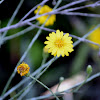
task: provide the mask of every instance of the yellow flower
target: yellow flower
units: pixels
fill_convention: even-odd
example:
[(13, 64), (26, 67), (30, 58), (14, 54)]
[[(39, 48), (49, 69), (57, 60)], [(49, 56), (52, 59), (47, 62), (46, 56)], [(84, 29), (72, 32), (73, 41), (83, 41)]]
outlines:
[[(100, 44), (100, 27), (96, 29), (89, 35), (88, 40), (89, 38), (89, 40), (94, 42)], [(99, 47), (93, 44), (89, 44), (95, 49), (99, 49)]]
[(29, 73), (29, 71), (30, 67), (27, 65), (29, 64), (27, 64), (23, 62), (23, 63), (18, 66), (17, 68), (17, 72), (22, 76), (23, 76)]
[(73, 47), (72, 43), (74, 42), (71, 41), (72, 37), (69, 37), (69, 33), (67, 33), (64, 35), (63, 36), (63, 31), (60, 32), (58, 29), (55, 34), (55, 32), (50, 33), (48, 37), (47, 35), (46, 39), (49, 41), (45, 41), (44, 44), (48, 44), (44, 47), (47, 48), (48, 48), (48, 53), (52, 53), (50, 54), (56, 56), (56, 54), (58, 58), (60, 55), (62, 55), (62, 57), (66, 56), (64, 55), (69, 56), (69, 51), (70, 53), (73, 51)]
[[(39, 6), (37, 8), (34, 12), (36, 14), (37, 14), (39, 10), (39, 14), (42, 14), (47, 13), (51, 11), (52, 11), (52, 7), (51, 9), (48, 5), (44, 5), (43, 7)], [(51, 15), (47, 22), (46, 21), (45, 26), (53, 25), (56, 20), (56, 15)], [(46, 16), (42, 16), (36, 19), (38, 20), (40, 24), (43, 24), (46, 20), (48, 16), (49, 15), (44, 15)], [(41, 8), (40, 9), (40, 7), (41, 7)]]

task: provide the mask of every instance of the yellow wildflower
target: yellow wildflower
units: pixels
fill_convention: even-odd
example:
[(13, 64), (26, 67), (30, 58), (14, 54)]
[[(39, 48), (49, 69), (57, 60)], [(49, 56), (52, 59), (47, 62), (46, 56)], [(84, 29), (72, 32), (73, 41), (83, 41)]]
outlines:
[(48, 53), (52, 53), (50, 54), (56, 56), (56, 54), (58, 58), (60, 55), (62, 55), (62, 57), (66, 56), (64, 55), (69, 56), (69, 51), (70, 53), (73, 51), (73, 47), (72, 43), (74, 42), (71, 41), (72, 37), (69, 37), (69, 33), (67, 33), (64, 35), (63, 36), (63, 31), (60, 32), (60, 30), (57, 30), (55, 34), (55, 32), (50, 33), (48, 37), (47, 35), (46, 39), (49, 41), (45, 41), (44, 44), (48, 44), (44, 47), (47, 48), (48, 48)]
[[(100, 27), (96, 29), (89, 35), (88, 40), (89, 38), (89, 40), (94, 42), (100, 44)], [(99, 47), (93, 44), (89, 44), (95, 49), (99, 49)]]
[(29, 71), (30, 67), (27, 65), (29, 64), (27, 64), (23, 62), (23, 63), (18, 66), (17, 69), (18, 75), (19, 73), (22, 77), (23, 76), (29, 73)]
[[(37, 8), (34, 12), (36, 15), (39, 11), (39, 14), (42, 14), (47, 13), (51, 11), (52, 11), (52, 7), (51, 9), (48, 5), (44, 5), (43, 7), (39, 6)], [(45, 24), (45, 26), (53, 25), (56, 20), (56, 15), (51, 15), (50, 17)], [(40, 24), (43, 24), (46, 20), (48, 16), (49, 15), (44, 15), (46, 16), (42, 16), (36, 19), (38, 20)], [(41, 8), (40, 9), (40, 7), (41, 7)]]

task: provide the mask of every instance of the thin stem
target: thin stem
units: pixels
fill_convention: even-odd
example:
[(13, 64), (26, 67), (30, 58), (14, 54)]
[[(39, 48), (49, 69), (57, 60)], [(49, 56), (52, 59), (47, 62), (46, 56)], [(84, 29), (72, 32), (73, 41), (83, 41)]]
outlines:
[(63, 81), (64, 79), (63, 77), (63, 80), (59, 79), (59, 82), (57, 87), (56, 92), (58, 92), (59, 87)]
[(58, 92), (59, 87), (61, 84), (61, 82), (59, 82), (57, 87), (56, 92)]
[[(4, 90), (8, 90), (6, 89), (8, 88), (11, 81), (15, 75), (16, 73), (17, 67), (24, 59), (31, 48), (33, 44), (36, 40), (40, 34), (41, 33), (41, 29), (40, 29), (35, 36), (35, 38), (34, 36), (28, 47), (20, 59), (16, 66), (14, 70), (7, 83), (4, 89)], [(3, 92), (3, 94), (4, 94), (4, 93)]]
[[(100, 47), (100, 44), (94, 42), (86, 39), (84, 38), (79, 37), (71, 34), (68, 35), (79, 40), (83, 42), (90, 43), (96, 45)], [(56, 32), (56, 30), (47, 28), (44, 28), (33, 24), (29, 22), (28, 24), (32, 26), (36, 26), (34, 27), (41, 28), (43, 30), (51, 32)], [(94, 27), (93, 31), (95, 29)], [(65, 32), (64, 34), (66, 34)], [(100, 27), (100, 24), (99, 25)]]
[[(26, 88), (25, 86), (25, 89), (21, 90), (18, 94), (20, 94), (16, 96), (18, 96), (22, 93), (22, 95), (17, 99), (21, 100), (28, 92), (29, 91), (29, 87), (30, 87), (35, 84), (36, 80), (35, 82), (34, 80), (28, 84)], [(47, 65), (48, 66), (44, 68), (42, 72), (42, 69), (39, 73), (41, 74), (36, 73), (39, 75), (36, 75), (36, 79), (38, 79), (42, 74), (43, 76), (43, 74), (49, 67), (55, 60), (55, 57), (54, 60), (53, 60)], [(23, 91), (23, 93), (21, 92)], [(24, 92), (24, 90), (25, 90), (25, 91)], [(26, 93), (26, 91), (27, 91), (27, 92)]]
[(55, 60), (55, 59), (59, 57), (54, 57), (54, 58), (43, 71), (41, 72), (41, 69), (40, 71), (41, 73), (37, 76), (39, 78), (45, 71), (46, 73), (46, 71), (49, 67)]
[[(9, 86), (11, 82), (11, 81), (15, 75), (16, 74), (17, 66), (18, 66), (20, 62), (22, 62), (31, 48), (33, 44), (39, 36), (41, 32), (42, 29), (40, 28), (35, 36), (35, 38), (34, 36), (31, 42), (26, 50), (23, 55), (20, 59), (16, 66), (14, 70), (7, 83), (4, 89), (4, 91), (2, 95), (3, 95)], [(49, 15), (43, 25), (40, 26), (43, 27), (44, 27), (45, 23), (46, 23), (50, 16), (51, 15)], [(55, 10), (58, 5), (59, 4), (61, 3), (59, 1), (56, 6), (54, 8)], [(58, 0), (60, 1), (62, 0)]]
[[(36, 26), (31, 26), (17, 33), (3, 38), (3, 41), (5, 41), (15, 38), (28, 32), (29, 31), (33, 30), (35, 27)], [(37, 26), (39, 23), (36, 23)]]
[(26, 87), (20, 91), (15, 95), (11, 98), (8, 100), (15, 100), (15, 98), (16, 98), (20, 95), (25, 91), (31, 87), (34, 82), (35, 81), (33, 81), (29, 83), (27, 87)]
[(38, 4), (29, 11), (19, 22), (23, 21), (23, 20), (29, 16), (38, 6), (43, 5), (47, 2), (49, 1), (47, 0), (43, 0), (42, 2)]
[(30, 74), (30, 78), (31, 78), (36, 81), (48, 90), (53, 94), (51, 95), (55, 95), (54, 96), (57, 100), (61, 100), (50, 90), (52, 89), (49, 88), (44, 84), (40, 81), (38, 80), (34, 77), (33, 78)]
[(75, 15), (79, 16), (83, 16), (92, 17), (96, 17), (100, 18), (100, 14), (94, 14), (88, 13), (90, 14), (86, 13), (74, 12), (60, 11), (62, 12), (57, 12), (57, 14), (72, 15), (77, 16)]
[[(9, 21), (7, 25), (7, 27), (10, 26), (18, 12), (24, 1), (25, 0), (20, 0), (20, 2), (17, 7)], [(2, 38), (7, 34), (8, 30), (4, 32), (2, 36)]]
[[(4, 38), (3, 41), (9, 40), (17, 37), (27, 32), (28, 30), (29, 32), (32, 28), (33, 27), (28, 27), (30, 28), (27, 28), (24, 30), (15, 34)], [(83, 42), (90, 43), (96, 45), (100, 47), (100, 45), (97, 43), (91, 41), (77, 36), (70, 34), (68, 35), (79, 40)], [(29, 23), (26, 24), (33, 26), (34, 28), (36, 28), (34, 27), (39, 28), (46, 31), (52, 32), (56, 32), (56, 30), (47, 28), (41, 27), (37, 25), (35, 25), (29, 22)], [(66, 34), (65, 32), (64, 34)], [(38, 23), (37, 22), (37, 24), (38, 24)]]
[(2, 95), (3, 95), (9, 86), (9, 85), (11, 81), (15, 75), (16, 73), (17, 67), (24, 59), (31, 48), (33, 44), (36, 40), (40, 34), (42, 32), (40, 30), (42, 29), (40, 29), (35, 36), (35, 38), (34, 36), (31, 42), (26, 50), (20, 59), (16, 66), (14, 70), (7, 83), (4, 89), (4, 91)]
[(88, 7), (92, 7), (93, 8), (99, 6), (100, 6), (100, 2), (98, 1), (92, 4), (87, 5), (79, 7), (67, 9), (62, 11), (64, 11), (68, 12), (73, 11), (83, 9)]
[(71, 91), (73, 92), (77, 92), (86, 82), (90, 75), (91, 74), (88, 74), (83, 83), (80, 85), (74, 90)]
[[(53, 63), (53, 61), (55, 61), (55, 59), (56, 57), (54, 57), (54, 58), (42, 72), (41, 71), (39, 73), (41, 73), (38, 75), (36, 76), (36, 78), (39, 78), (49, 67)], [(58, 7), (62, 0), (59, 0), (54, 8), (55, 10)], [(41, 65), (42, 67), (42, 64), (44, 64), (47, 58), (47, 56), (45, 56), (45, 59), (43, 55), (43, 60)], [(19, 99), (22, 99), (23, 97), (28, 91), (22, 94), (23, 96), (20, 96)], [(46, 21), (49, 19), (49, 16)], [(19, 95), (20, 95), (20, 92)], [(44, 23), (45, 24), (45, 22)], [(38, 74), (38, 73), (37, 74)], [(35, 83), (35, 82), (34, 82)], [(31, 86), (31, 85), (30, 85)], [(27, 86), (28, 87), (28, 86)], [(28, 89), (28, 88), (27, 89)], [(17, 95), (18, 96), (18, 95)]]
[(44, 65), (48, 57), (49, 56), (44, 57), (43, 55), (43, 59), (41, 65), (41, 66)]
[[(98, 24), (98, 25), (86, 34), (81, 38), (84, 39), (88, 37), (93, 31), (100, 27), (100, 24)], [(80, 43), (82, 41), (80, 40), (76, 41), (73, 45), (74, 47)]]
[[(25, 94), (30, 90), (28, 88), (30, 88), (32, 85), (34, 85), (36, 81), (33, 80), (32, 82), (31, 82), (27, 85), (28, 86), (21, 90), (18, 94), (16, 94), (11, 100), (19, 96), (20, 94), (21, 96), (18, 99), (21, 100), (23, 98), (23, 96), (25, 96)], [(37, 73), (38, 75), (36, 75), (36, 79), (38, 79), (49, 67), (55, 61), (55, 58), (52, 60), (47, 64), (47, 67), (45, 67), (45, 69), (43, 71), (42, 70), (40, 71), (41, 72), (40, 74)], [(35, 75), (33, 75), (31, 74), (31, 76), (35, 76)], [(26, 92), (27, 89), (28, 91)], [(22, 95), (21, 95), (22, 94)]]
[[(28, 77), (24, 79), (20, 82), (16, 86), (12, 87), (7, 93), (4, 94), (3, 96), (0, 97), (3, 99), (8, 96), (9, 94), (16, 90), (18, 88), (23, 84), (29, 79)], [(58, 59), (58, 57), (55, 58), (54, 56), (51, 60), (48, 61), (47, 63), (39, 67), (39, 69), (38, 69), (36, 71), (31, 74), (32, 76), (34, 76), (39, 73), (38, 72), (40, 72), (42, 70), (44, 71), (45, 69), (44, 68), (47, 66), (50, 65), (50, 63)], [(18, 96), (25, 90), (23, 90), (21, 92), (19, 92), (17, 96)], [(40, 73), (43, 74), (43, 72)], [(29, 83), (29, 86), (31, 83)], [(46, 68), (47, 69), (47, 68)], [(44, 69), (44, 70), (43, 69)], [(33, 84), (33, 83), (32, 83)], [(26, 88), (27, 88), (27, 87)]]
[(0, 4), (4, 2), (4, 0), (1, 0), (0, 3)]
[(72, 6), (80, 3), (88, 1), (89, 0), (82, 0), (78, 1), (75, 1), (70, 3), (58, 8), (59, 9), (54, 10), (56, 11), (59, 11)]
[[(65, 93), (70, 93), (71, 91), (70, 90), (76, 87), (81, 85), (81, 83), (82, 85), (84, 81), (83, 81), (79, 83), (71, 87), (71, 88), (64, 91), (55, 93), (55, 95), (60, 96), (61, 96)], [(47, 94), (49, 95), (40, 96), (28, 99), (26, 100), (39, 100), (37, 99), (41, 100), (39, 99), (44, 99), (52, 97), (52, 94)], [(100, 77), (100, 72), (98, 73), (97, 73), (88, 78), (85, 83), (87, 83), (98, 77)]]
[[(27, 79), (24, 79), (15, 86), (9, 90), (9, 91), (4, 94), (4, 96), (0, 97), (4, 99), (6, 97), (11, 93), (14, 91), (23, 84), (25, 83), (23, 82), (25, 82), (30, 78), (25, 78)], [(33, 71), (32, 76), (35, 76), (39, 71), (40, 73), (40, 70), (44, 69), (54, 58), (53, 58), (50, 60), (45, 64), (39, 67), (39, 69), (37, 69), (34, 73)], [(100, 24), (98, 25), (93, 29), (86, 34), (82, 37), (84, 39), (90, 35), (93, 31), (99, 27), (100, 27)], [(82, 40), (78, 40), (72, 44), (74, 45), (72, 46), (76, 47), (81, 41)], [(55, 60), (59, 59), (57, 58), (55, 58)]]
[[(7, 30), (17, 28), (25, 25), (29, 22), (34, 20), (42, 16), (48, 15), (57, 14), (60, 12), (56, 9), (56, 10), (46, 13), (39, 15), (35, 16), (24, 21), (20, 23), (20, 22), (14, 25), (12, 25), (9, 27), (5, 27), (1, 29), (0, 28), (0, 32), (3, 32)], [(97, 4), (96, 2), (94, 5), (92, 4), (88, 6), (88, 5), (80, 7), (79, 9), (79, 7), (70, 9), (65, 10), (67, 11), (67, 12), (76, 10), (81, 9), (88, 7), (92, 7), (100, 5), (99, 3)], [(89, 1), (87, 0), (81, 0), (84, 1)]]

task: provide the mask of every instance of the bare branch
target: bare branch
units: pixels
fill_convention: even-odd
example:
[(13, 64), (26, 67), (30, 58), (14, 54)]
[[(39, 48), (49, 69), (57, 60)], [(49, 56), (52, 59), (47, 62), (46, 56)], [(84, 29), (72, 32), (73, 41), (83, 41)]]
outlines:
[[(3, 27), (5, 28), (0, 29), (0, 32), (4, 32), (4, 31), (16, 28), (23, 26), (24, 26), (29, 22), (34, 20), (42, 16), (56, 14), (61, 14), (61, 12), (59, 13), (58, 11), (54, 10), (53, 11), (39, 15), (37, 15), (22, 22), (20, 22), (16, 24), (12, 25), (8, 27)], [(65, 10), (64, 11), (68, 12), (69, 11), (73, 11), (78, 9), (82, 9), (86, 7), (90, 7), (90, 5), (88, 6), (86, 6), (74, 8)], [(98, 6), (95, 2), (95, 7), (97, 5)], [(98, 15), (97, 15), (98, 18), (100, 16)], [(92, 3), (91, 5), (93, 6)], [(93, 16), (92, 14), (91, 16)], [(96, 15), (94, 16), (96, 17)], [(59, 9), (59, 8), (58, 7), (58, 9)], [(63, 14), (64, 14), (64, 13), (63, 12)]]
[(92, 14), (86, 13), (74, 12), (68, 12), (62, 11), (57, 13), (60, 14), (68, 15), (81, 16), (92, 17), (96, 17), (100, 18), (100, 14)]
[[(25, 0), (21, 0), (18, 5), (14, 12), (7, 25), (8, 26), (10, 26), (18, 12), (20, 8), (24, 1)], [(5, 31), (2, 36), (2, 38), (6, 35), (8, 31)]]
[(0, 4), (4, 2), (4, 0), (1, 0), (0, 3)]
[(45, 4), (45, 3), (49, 1), (50, 0), (43, 0), (42, 2), (38, 4), (29, 11), (20, 21), (21, 22), (22, 21), (30, 15), (36, 8), (40, 5), (40, 6)]
[(89, 0), (77, 0), (79, 1), (75, 1), (65, 5), (55, 10), (58, 11), (59, 11), (69, 7), (80, 3), (88, 1)]
[[(81, 85), (81, 83), (82, 85), (84, 81), (81, 82), (75, 85), (69, 89), (68, 89), (64, 91), (55, 93), (55, 95), (60, 96), (64, 95), (66, 93), (70, 93), (71, 91), (70, 90), (76, 87)], [(47, 94), (49, 95), (40, 96), (28, 99), (26, 100), (35, 100), (40, 99), (38, 100), (43, 99), (49, 98), (53, 96), (52, 94)], [(98, 73), (97, 73), (93, 75), (86, 80), (86, 84), (87, 83), (98, 77), (100, 77), (100, 72)]]
[(98, 1), (92, 4), (87, 5), (79, 7), (67, 9), (62, 11), (64, 11), (68, 12), (73, 11), (83, 9), (89, 7), (93, 8), (99, 6), (100, 6), (100, 1)]

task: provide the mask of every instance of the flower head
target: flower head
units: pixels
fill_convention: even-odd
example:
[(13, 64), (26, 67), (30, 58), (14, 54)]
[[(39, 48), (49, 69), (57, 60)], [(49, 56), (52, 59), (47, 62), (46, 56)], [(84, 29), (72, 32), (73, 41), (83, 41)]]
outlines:
[(73, 47), (72, 43), (74, 42), (71, 41), (72, 37), (69, 37), (69, 33), (67, 33), (64, 35), (63, 36), (63, 31), (60, 32), (58, 29), (55, 34), (55, 32), (50, 33), (48, 37), (47, 35), (46, 39), (49, 41), (45, 41), (44, 44), (46, 44), (45, 48), (48, 48), (48, 53), (50, 53), (55, 56), (57, 55), (58, 58), (61, 54), (63, 58), (65, 55), (68, 56), (69, 56), (69, 51), (70, 53), (73, 51)]
[(23, 62), (23, 63), (18, 66), (17, 68), (17, 72), (22, 76), (23, 76), (29, 73), (29, 71), (30, 67), (27, 65), (29, 64), (27, 64)]
[[(100, 44), (100, 27), (96, 29), (89, 35), (88, 40), (89, 38), (89, 40), (94, 42)], [(99, 47), (93, 44), (90, 45), (95, 49), (99, 49)]]
[[(48, 13), (48, 12), (52, 11), (52, 7), (51, 9), (48, 5), (44, 5), (43, 7), (39, 6), (37, 8), (34, 12), (35, 14), (39, 13), (40, 14)], [(50, 17), (45, 24), (45, 26), (53, 25), (56, 20), (56, 15), (51, 15)], [(42, 16), (36, 19), (38, 20), (40, 24), (43, 24), (46, 20), (48, 16), (49, 15), (44, 15), (46, 16)], [(40, 9), (40, 7), (41, 7), (41, 8)]]

